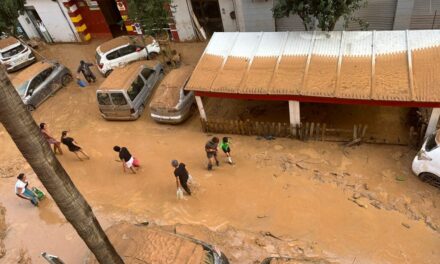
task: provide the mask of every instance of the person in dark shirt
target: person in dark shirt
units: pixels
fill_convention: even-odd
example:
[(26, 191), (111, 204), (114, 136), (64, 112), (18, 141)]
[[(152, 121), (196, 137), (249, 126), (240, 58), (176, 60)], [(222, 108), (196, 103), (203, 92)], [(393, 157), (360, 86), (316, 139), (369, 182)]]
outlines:
[(113, 146), (113, 150), (119, 153), (119, 158), (123, 163), (123, 170), (125, 174), (126, 168), (131, 170), (131, 172), (135, 174), (136, 172), (137, 171), (133, 168), (135, 167), (139, 167), (140, 165), (139, 160), (138, 160), (134, 157), (131, 154), (126, 147)]
[(62, 143), (68, 147), (69, 151), (73, 152), (78, 158), (81, 162), (83, 160), (79, 155), (80, 152), (86, 159), (90, 159), (90, 157), (88, 155), (78, 144), (72, 137), (67, 137), (67, 135), (68, 131), (62, 131), (61, 140)]
[(87, 81), (90, 83), (91, 82), (96, 82), (96, 77), (90, 69), (90, 67), (94, 65), (93, 63), (88, 63), (82, 60), (81, 59), (80, 64), (77, 70), (77, 79), (79, 79), (79, 75), (82, 71), (82, 73)]
[(184, 163), (180, 163), (176, 160), (172, 160), (171, 163), (171, 165), (175, 168), (174, 173), (176, 180), (176, 184), (177, 188), (182, 187), (188, 195), (191, 195), (191, 192), (188, 186), (189, 173), (188, 172), (185, 167), (185, 165)]
[(205, 150), (207, 155), (208, 161), (208, 170), (212, 170), (213, 163), (215, 160), (216, 165), (219, 166), (219, 162), (217, 158), (217, 155), (219, 140), (217, 137), (213, 137), (210, 141), (207, 142), (205, 146)]

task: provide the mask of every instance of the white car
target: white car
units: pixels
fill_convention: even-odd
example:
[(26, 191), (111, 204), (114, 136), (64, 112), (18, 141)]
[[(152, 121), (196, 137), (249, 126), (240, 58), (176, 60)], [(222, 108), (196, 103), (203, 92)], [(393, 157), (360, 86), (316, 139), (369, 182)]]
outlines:
[(415, 174), (423, 181), (427, 182), (435, 186), (440, 187), (440, 147), (439, 149), (440, 141), (440, 134), (438, 131), (437, 134), (433, 134), (427, 137), (420, 150), (417, 154), (413, 161), (412, 165), (412, 169)]
[(109, 75), (114, 68), (121, 67), (133, 61), (154, 58), (160, 53), (160, 46), (154, 38), (150, 37), (144, 42), (138, 37), (121, 36), (104, 43), (96, 48), (96, 61), (98, 68), (102, 74), (106, 77)]
[(0, 40), (0, 60), (1, 64), (5, 65), (7, 72), (12, 72), (27, 66), (31, 64), (37, 60), (30, 48), (18, 40), (12, 37), (8, 37)]

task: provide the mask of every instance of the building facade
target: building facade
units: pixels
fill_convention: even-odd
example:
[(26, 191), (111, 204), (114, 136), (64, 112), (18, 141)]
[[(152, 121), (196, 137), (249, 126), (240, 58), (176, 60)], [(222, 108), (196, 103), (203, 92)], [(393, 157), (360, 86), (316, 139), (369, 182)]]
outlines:
[[(137, 34), (141, 32), (140, 26), (129, 19), (127, 0), (28, 0), (26, 4), (26, 12), (19, 17), (19, 21), (26, 35), (31, 38), (38, 37), (50, 42), (66, 42), (87, 41), (92, 38), (113, 37), (128, 34)], [(272, 9), (277, 0), (173, 0), (170, 10), (174, 17), (169, 24), (170, 35), (174, 41), (188, 41), (197, 40), (200, 36), (205, 34), (208, 38), (215, 32), (231, 32), (238, 31), (242, 32), (277, 31), (300, 31), (304, 30), (302, 22), (298, 16), (291, 16), (278, 19), (274, 19), (272, 15)], [(436, 29), (440, 28), (440, 0), (367, 0), (368, 4), (357, 12), (356, 16), (369, 24), (368, 30)], [(359, 24), (354, 22), (349, 24), (348, 30), (360, 30)], [(340, 21), (334, 30), (343, 30), (343, 25)]]

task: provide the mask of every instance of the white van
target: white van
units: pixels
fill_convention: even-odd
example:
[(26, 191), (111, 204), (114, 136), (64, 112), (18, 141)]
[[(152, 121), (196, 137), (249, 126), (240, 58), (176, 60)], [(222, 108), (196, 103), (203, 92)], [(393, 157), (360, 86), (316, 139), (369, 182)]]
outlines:
[(427, 182), (435, 186), (440, 187), (440, 132), (438, 132), (427, 137), (420, 150), (417, 154), (413, 161), (412, 165), (412, 169), (415, 174), (423, 181)]
[(162, 79), (164, 75), (162, 65), (157, 61), (139, 61), (130, 64), (125, 67), (115, 69), (113, 73), (102, 83), (96, 93), (100, 112), (103, 118), (107, 120), (135, 120), (140, 117), (145, 108), (146, 102), (152, 93), (157, 83)]
[(99, 70), (106, 78), (116, 67), (121, 67), (133, 61), (153, 58), (160, 53), (160, 49), (159, 45), (155, 39), (149, 36), (145, 41), (145, 47), (140, 37), (121, 36), (108, 41), (97, 47), (96, 52), (96, 61)]
[(1, 64), (5, 65), (7, 72), (12, 72), (18, 70), (31, 64), (37, 60), (30, 48), (18, 40), (12, 37), (8, 37), (4, 39), (0, 39), (0, 60)]

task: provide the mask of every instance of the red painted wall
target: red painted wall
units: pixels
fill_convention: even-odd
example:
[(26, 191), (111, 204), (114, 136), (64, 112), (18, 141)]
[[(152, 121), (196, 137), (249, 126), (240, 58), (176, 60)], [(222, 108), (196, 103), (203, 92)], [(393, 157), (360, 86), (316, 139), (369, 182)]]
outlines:
[(108, 37), (112, 37), (112, 36), (111, 32), (103, 15), (100, 10), (90, 10), (85, 1), (78, 0), (77, 2), (77, 6), (82, 17), (84, 21), (88, 28), (88, 29), (92, 36), (92, 38)]

